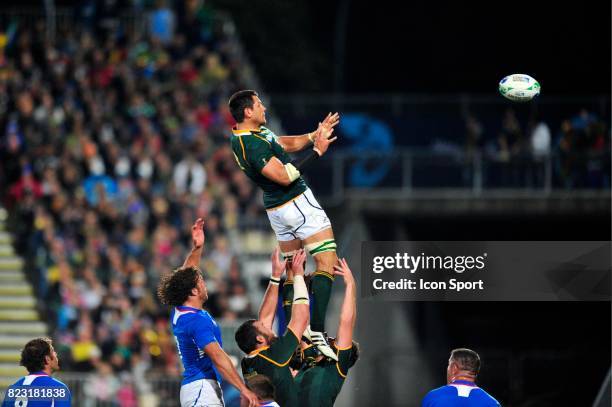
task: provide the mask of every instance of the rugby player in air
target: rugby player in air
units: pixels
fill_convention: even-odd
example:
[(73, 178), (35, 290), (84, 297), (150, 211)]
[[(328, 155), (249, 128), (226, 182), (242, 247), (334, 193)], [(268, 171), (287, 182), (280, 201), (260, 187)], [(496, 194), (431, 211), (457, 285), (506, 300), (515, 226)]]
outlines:
[[(307, 134), (295, 136), (278, 136), (266, 127), (266, 108), (254, 90), (243, 90), (233, 94), (229, 100), (229, 109), (237, 124), (232, 132), (231, 145), (236, 161), (243, 172), (263, 190), (264, 206), (278, 241), (283, 256), (290, 264), (297, 250), (304, 248), (313, 256), (317, 267), (310, 281), (310, 291), (313, 297), (310, 326), (306, 330), (304, 336), (326, 356), (335, 359), (336, 355), (328, 345), (325, 335), (325, 315), (331, 293), (333, 278), (333, 268), (337, 261), (336, 246), (330, 221), (304, 180), (301, 174), (321, 156), (326, 153), (329, 146), (337, 137), (331, 137), (335, 126), (340, 122), (338, 113), (330, 114), (321, 122), (316, 130)], [(307, 154), (293, 161), (287, 153), (295, 153), (306, 149), (310, 150)], [(293, 277), (289, 268), (285, 287), (293, 285)]]

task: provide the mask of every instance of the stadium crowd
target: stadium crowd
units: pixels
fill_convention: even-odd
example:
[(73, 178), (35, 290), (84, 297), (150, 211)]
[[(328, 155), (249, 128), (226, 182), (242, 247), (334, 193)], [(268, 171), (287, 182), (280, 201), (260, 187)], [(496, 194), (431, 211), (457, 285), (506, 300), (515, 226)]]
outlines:
[[(37, 296), (45, 300), (43, 312), (52, 332), (64, 370), (94, 372), (84, 389), (95, 400), (113, 400), (119, 392), (120, 406), (136, 405), (136, 395), (152, 391), (144, 376), (151, 369), (176, 378), (180, 375), (179, 361), (169, 329), (167, 309), (160, 306), (153, 293), (161, 275), (181, 265), (190, 244), (190, 225), (198, 216), (206, 219), (206, 251), (204, 262), (210, 296), (206, 306), (213, 317), (228, 321), (252, 316), (254, 312), (236, 253), (240, 253), (239, 220), (264, 214), (261, 197), (237, 166), (227, 141), (233, 121), (225, 103), (234, 90), (247, 87), (242, 80), (244, 66), (231, 40), (213, 29), (213, 14), (202, 1), (188, 0), (171, 9), (163, 1), (139, 11), (147, 15), (147, 31), (128, 30), (119, 10), (97, 9), (85, 1), (78, 19), (82, 24), (59, 28), (54, 38), (49, 36), (44, 23), (29, 25), (11, 24), (0, 37), (0, 184), (4, 204), (14, 215), (13, 229), (17, 236), (17, 248), (29, 264)], [(563, 153), (579, 149), (609, 151), (610, 136), (603, 124), (583, 113), (578, 117), (563, 123), (558, 139), (553, 141), (545, 123), (533, 123), (530, 142), (533, 154), (548, 154), (553, 147)], [(569, 153), (558, 162), (561, 181), (567, 187), (606, 182), (594, 177), (609, 174), (609, 169), (579, 167)], [(496, 146), (501, 161), (531, 148), (509, 112)], [(483, 148), (480, 126), (474, 117), (467, 122), (468, 149)]]
[(515, 111), (509, 107), (504, 113), (499, 124), (499, 130), (496, 137), (485, 135), (484, 126), (475, 115), (466, 115), (465, 120), (465, 132), (464, 151), (469, 159), (476, 153), (483, 153), (486, 158), (500, 166), (500, 176), (497, 182), (499, 186), (532, 187), (542, 187), (544, 183), (545, 161), (551, 158), (551, 186), (564, 189), (583, 188), (601, 189), (610, 187), (610, 161), (609, 156), (611, 137), (611, 130), (605, 121), (585, 108), (579, 110), (575, 115), (563, 119), (558, 126), (552, 126), (543, 118), (530, 120), (524, 127), (520, 122)]
[[(82, 24), (58, 30), (53, 40), (47, 35), (45, 24), (17, 25), (3, 34), (0, 67), (1, 111), (0, 180), (4, 201), (14, 215), (18, 249), (27, 260), (38, 298), (44, 298), (46, 320), (51, 328), (64, 370), (97, 371), (97, 376), (87, 389), (100, 401), (123, 388), (129, 394), (133, 382), (128, 375), (122, 382), (108, 372), (140, 375), (150, 367), (171, 376), (179, 376), (179, 363), (168, 325), (168, 310), (159, 305), (153, 293), (161, 275), (181, 265), (190, 244), (190, 226), (196, 217), (206, 218), (206, 244), (205, 267), (210, 297), (206, 307), (214, 316), (228, 321), (253, 315), (239, 261), (235, 254), (239, 252), (238, 225), (241, 217), (263, 213), (260, 198), (236, 165), (227, 141), (233, 123), (225, 102), (230, 93), (241, 86), (242, 65), (231, 41), (220, 33), (213, 34), (213, 16), (201, 1), (187, 1), (182, 8), (170, 9), (161, 2), (148, 10), (148, 28), (143, 35), (127, 30), (122, 21), (99, 17), (105, 11), (83, 8)], [(117, 9), (107, 15), (120, 15)]]

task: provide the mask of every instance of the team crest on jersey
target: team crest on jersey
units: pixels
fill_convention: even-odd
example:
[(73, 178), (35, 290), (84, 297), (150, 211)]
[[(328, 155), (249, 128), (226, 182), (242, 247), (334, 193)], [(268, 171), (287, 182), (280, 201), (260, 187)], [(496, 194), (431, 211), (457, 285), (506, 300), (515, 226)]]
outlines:
[(270, 142), (270, 143), (277, 140), (277, 136), (270, 130), (264, 127), (262, 127), (262, 131), (263, 130), (261, 134), (266, 138), (266, 140)]

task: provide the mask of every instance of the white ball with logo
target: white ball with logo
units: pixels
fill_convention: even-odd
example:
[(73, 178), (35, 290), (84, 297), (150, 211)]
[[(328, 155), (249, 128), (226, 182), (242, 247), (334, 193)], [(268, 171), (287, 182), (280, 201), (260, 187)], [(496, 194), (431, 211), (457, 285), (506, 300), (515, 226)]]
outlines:
[(508, 99), (517, 102), (526, 102), (531, 100), (540, 94), (541, 88), (539, 82), (529, 75), (523, 74), (513, 74), (505, 77), (499, 82), (499, 90), (502, 95)]

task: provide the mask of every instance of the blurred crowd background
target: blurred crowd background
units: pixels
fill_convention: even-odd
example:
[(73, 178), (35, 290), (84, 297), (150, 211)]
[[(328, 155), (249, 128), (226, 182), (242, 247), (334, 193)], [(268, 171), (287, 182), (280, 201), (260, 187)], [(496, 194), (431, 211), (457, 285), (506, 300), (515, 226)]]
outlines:
[[(11, 214), (17, 249), (25, 259), (41, 308), (65, 371), (96, 372), (84, 390), (98, 400), (118, 399), (121, 406), (136, 405), (137, 395), (153, 391), (143, 376), (155, 372), (171, 377), (180, 377), (180, 364), (169, 329), (168, 312), (153, 295), (160, 276), (181, 265), (190, 247), (190, 225), (198, 216), (206, 219), (206, 248), (203, 262), (210, 298), (205, 306), (214, 317), (225, 322), (251, 317), (257, 310), (240, 255), (244, 253), (244, 225), (265, 217), (260, 194), (235, 164), (228, 141), (233, 123), (225, 102), (235, 90), (254, 85), (245, 80), (251, 68), (238, 51), (237, 38), (215, 28), (215, 11), (200, 0), (125, 3), (86, 1), (73, 11), (78, 24), (58, 26), (52, 36), (43, 18), (30, 25), (10, 20), (0, 38), (0, 187), (2, 202)], [(466, 115), (455, 129), (464, 139), (456, 144), (469, 155), (476, 151), (493, 154), (502, 162), (514, 162), (524, 156), (534, 158), (557, 154), (555, 178), (562, 188), (609, 187), (609, 161), (576, 159), (573, 153), (610, 152), (610, 129), (603, 119), (585, 109), (563, 119), (560, 125), (546, 123), (546, 117), (522, 126), (511, 109), (496, 117), (495, 130), (489, 132), (476, 115)], [(302, 118), (282, 123), (297, 133), (309, 132), (322, 111), (308, 118), (310, 126)], [(143, 30), (130, 29), (122, 13), (141, 16)], [(441, 143), (428, 146), (433, 150), (445, 148)], [(339, 130), (350, 136), (350, 127)]]
[[(206, 307), (213, 316), (227, 321), (251, 316), (253, 311), (236, 253), (240, 253), (238, 219), (264, 213), (257, 191), (235, 165), (227, 140), (232, 121), (225, 103), (231, 91), (245, 86), (241, 81), (242, 64), (229, 40), (213, 30), (213, 12), (198, 0), (178, 3), (183, 6), (171, 10), (162, 1), (138, 11), (147, 14), (146, 31), (140, 36), (128, 31), (118, 17), (123, 9), (80, 9), (82, 24), (59, 30), (51, 40), (43, 20), (34, 25), (13, 24), (4, 34), (0, 68), (0, 108), (1, 112), (0, 177), (3, 202), (15, 216), (16, 246), (34, 272), (35, 292), (44, 305), (43, 310), (65, 371), (98, 371), (102, 377), (115, 373), (156, 369), (170, 376), (180, 376), (180, 364), (169, 329), (167, 309), (160, 307), (154, 292), (160, 276), (181, 265), (190, 247), (190, 226), (198, 216), (206, 219), (205, 267), (210, 297)], [(92, 383), (90, 391), (114, 393), (121, 383), (113, 376), (106, 387)]]

